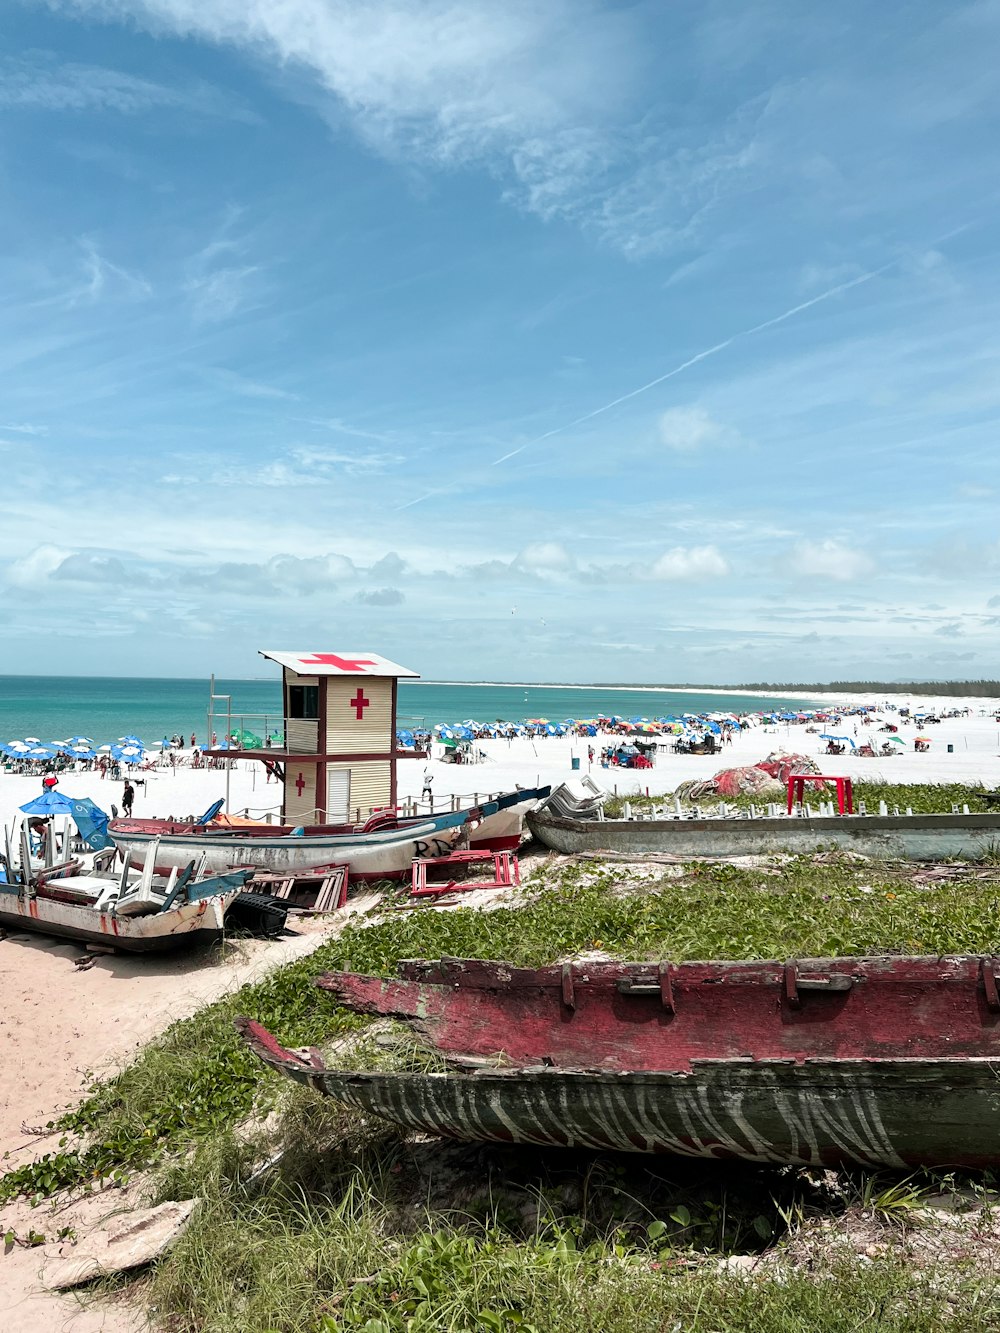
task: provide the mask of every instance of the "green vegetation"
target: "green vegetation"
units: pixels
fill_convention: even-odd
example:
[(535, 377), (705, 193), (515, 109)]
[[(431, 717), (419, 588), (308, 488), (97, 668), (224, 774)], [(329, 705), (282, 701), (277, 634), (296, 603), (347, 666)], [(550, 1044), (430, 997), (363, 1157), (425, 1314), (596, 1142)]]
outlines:
[(955, 1316), (972, 1331), (997, 1327), (997, 1294), (961, 1272), (912, 1272), (888, 1253), (862, 1265), (831, 1259), (821, 1272), (737, 1277), (717, 1270), (711, 1255), (771, 1251), (788, 1226), (854, 1205), (892, 1231), (916, 1209), (923, 1183), (848, 1178), (748, 1166), (421, 1141), (364, 1119), (302, 1088), (291, 1087), (252, 1058), (232, 1029), (235, 1014), (254, 1016), (288, 1046), (308, 1046), (364, 1030), (367, 1021), (342, 1010), (311, 981), (328, 966), (389, 975), (403, 957), (486, 956), (534, 966), (595, 948), (627, 958), (780, 958), (880, 952), (996, 952), (1000, 876), (925, 888), (900, 869), (834, 858), (827, 863), (801, 858), (752, 870), (696, 863), (637, 884), (607, 862), (573, 863), (528, 884), (525, 906), (487, 912), (418, 910), (351, 927), (316, 953), (174, 1025), (119, 1076), (95, 1086), (81, 1106), (58, 1122), (65, 1134), (59, 1151), (0, 1177), (0, 1199), (47, 1196), (68, 1186), (85, 1187), (156, 1165), (155, 1197), (203, 1199), (186, 1234), (159, 1266), (143, 1294), (172, 1333), (472, 1333), (559, 1333), (599, 1327), (613, 1333), (812, 1330), (933, 1330)]
[[(986, 798), (991, 789), (981, 784), (946, 783), (907, 784), (878, 781), (858, 781), (853, 784), (855, 810), (863, 800), (869, 814), (877, 814), (880, 801), (884, 801), (891, 811), (897, 805), (901, 812), (909, 808), (916, 814), (951, 813), (953, 806), (968, 805), (970, 812), (996, 811), (997, 807), (989, 804)], [(604, 808), (606, 817), (620, 817), (627, 799), (634, 809), (648, 809), (654, 806), (672, 805), (672, 796), (646, 797), (642, 795), (630, 796), (626, 793), (609, 799)], [(697, 805), (706, 807), (723, 802), (734, 807), (749, 808), (752, 803), (759, 810), (776, 799), (780, 805), (784, 794), (728, 797), (713, 795), (698, 798)], [(832, 788), (826, 792), (818, 788), (807, 789), (807, 798), (815, 806), (820, 799), (832, 799)], [(622, 776), (623, 784), (631, 775), (625, 772)], [(684, 799), (683, 805), (688, 806), (694, 803)], [(641, 774), (634, 780), (641, 784)]]
[(936, 696), (952, 698), (969, 697), (1000, 698), (1000, 680), (922, 681), (844, 681), (821, 683), (777, 683), (757, 682), (731, 686), (711, 687), (736, 691), (754, 691), (810, 693), (859, 694), (874, 696), (889, 694), (914, 694), (924, 697)]
[[(899, 871), (846, 861), (818, 864), (805, 857), (763, 870), (745, 870), (722, 864), (694, 864), (681, 879), (654, 880), (639, 893), (616, 892), (624, 877), (601, 864), (570, 866), (546, 878), (548, 887), (525, 906), (494, 911), (410, 912), (369, 927), (355, 926), (312, 955), (174, 1025), (118, 1077), (97, 1086), (79, 1108), (57, 1122), (67, 1134), (58, 1151), (0, 1177), (0, 1200), (21, 1194), (45, 1196), (68, 1186), (115, 1178), (243, 1120), (274, 1085), (235, 1034), (231, 1020), (239, 1013), (260, 1020), (287, 1046), (309, 1046), (360, 1028), (364, 1021), (340, 1009), (311, 982), (322, 969), (340, 966), (365, 973), (392, 974), (400, 957), (488, 956), (533, 966), (594, 948), (630, 958), (781, 958), (888, 952), (996, 952), (1000, 881), (971, 879), (961, 890), (921, 888)], [(70, 1141), (69, 1135), (86, 1136), (84, 1146)]]

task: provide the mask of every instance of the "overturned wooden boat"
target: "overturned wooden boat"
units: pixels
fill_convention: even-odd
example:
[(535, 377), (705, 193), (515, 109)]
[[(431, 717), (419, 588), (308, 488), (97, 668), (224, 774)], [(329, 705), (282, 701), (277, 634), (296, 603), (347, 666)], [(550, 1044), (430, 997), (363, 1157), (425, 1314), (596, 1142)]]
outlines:
[(555, 791), (548, 802), (527, 812), (526, 823), (537, 842), (562, 854), (673, 855), (677, 857), (751, 855), (782, 853), (809, 854), (833, 848), (882, 859), (898, 859), (922, 862), (956, 858), (981, 861), (994, 855), (1000, 845), (1000, 813), (805, 815), (768, 814), (766, 805), (735, 816), (681, 814), (664, 806), (657, 811), (636, 813), (633, 817), (603, 818), (597, 807), (582, 813), (578, 804), (565, 796), (567, 784)]
[(394, 979), (328, 972), (317, 983), (354, 1011), (404, 1020), (444, 1055), (454, 1069), (443, 1073), (391, 1073), (327, 1068), (318, 1054), (287, 1051), (260, 1024), (240, 1019), (243, 1036), (261, 1059), (288, 1077), (409, 1129), (461, 1139), (666, 1153), (767, 1163), (982, 1167), (1000, 1162), (1000, 960), (988, 956), (843, 958), (780, 962), (576, 963), (533, 970), (475, 960), (407, 961)]

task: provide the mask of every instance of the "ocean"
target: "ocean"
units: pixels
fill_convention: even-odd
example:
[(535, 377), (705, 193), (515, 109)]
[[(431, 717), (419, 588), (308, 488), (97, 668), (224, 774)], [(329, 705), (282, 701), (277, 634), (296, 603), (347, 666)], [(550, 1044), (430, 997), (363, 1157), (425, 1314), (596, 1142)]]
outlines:
[[(32, 736), (48, 742), (82, 734), (100, 745), (131, 733), (150, 744), (176, 732), (205, 744), (209, 688), (207, 679), (0, 676), (0, 743)], [(593, 717), (600, 713), (632, 717), (678, 716), (686, 712), (770, 710), (787, 702), (794, 709), (804, 702), (738, 694), (706, 694), (670, 691), (557, 686), (400, 682), (399, 726), (456, 722), (471, 718), (481, 722), (543, 718), (555, 721)], [(275, 720), (270, 729), (280, 731), (281, 691), (278, 680), (215, 680), (216, 695), (231, 695), (234, 729), (245, 713), (248, 729), (259, 732), (263, 722), (249, 715), (266, 715)], [(224, 718), (226, 701), (217, 699), (216, 709)], [(218, 716), (215, 730), (224, 736), (225, 726)]]

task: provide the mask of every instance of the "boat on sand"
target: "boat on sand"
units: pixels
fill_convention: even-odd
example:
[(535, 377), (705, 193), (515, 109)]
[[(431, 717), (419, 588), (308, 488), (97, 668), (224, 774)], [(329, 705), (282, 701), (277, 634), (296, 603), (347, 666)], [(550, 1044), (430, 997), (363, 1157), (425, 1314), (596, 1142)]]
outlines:
[(470, 1140), (581, 1147), (815, 1166), (851, 1162), (872, 1166), (986, 1167), (1000, 1161), (1000, 997), (997, 958), (958, 956), (846, 958), (768, 962), (625, 963), (588, 961), (531, 969), (478, 960), (408, 961), (394, 979), (328, 972), (317, 983), (354, 1011), (404, 1020), (446, 1059), (447, 1072), (404, 1073), (328, 1068), (317, 1052), (291, 1052), (255, 1021), (238, 1021), (245, 1039), (260, 1059), (287, 1077), (411, 1130)]
[(548, 794), (548, 787), (510, 793), (468, 808), (433, 815), (401, 816), (394, 808), (374, 812), (365, 823), (357, 825), (320, 825), (299, 827), (241, 823), (218, 826), (210, 819), (194, 823), (153, 819), (115, 819), (108, 828), (121, 853), (133, 864), (139, 864), (152, 840), (158, 840), (157, 870), (163, 873), (186, 864), (193, 857), (206, 854), (208, 868), (217, 872), (236, 866), (254, 866), (276, 871), (306, 870), (329, 865), (347, 866), (352, 883), (409, 876), (414, 858), (436, 858), (464, 848), (502, 851), (519, 845), (524, 812)]
[(23, 929), (105, 948), (130, 952), (158, 952), (222, 938), (228, 910), (236, 903), (253, 871), (241, 871), (203, 877), (193, 861), (181, 872), (175, 870), (159, 885), (152, 873), (156, 847), (151, 847), (141, 876), (130, 875), (127, 865), (118, 876), (85, 874), (79, 860), (69, 860), (38, 868), (32, 864), (26, 835), (22, 840), (21, 865), (30, 867), (26, 874), (15, 865), (8, 842), (4, 879), (0, 880), (0, 931)]

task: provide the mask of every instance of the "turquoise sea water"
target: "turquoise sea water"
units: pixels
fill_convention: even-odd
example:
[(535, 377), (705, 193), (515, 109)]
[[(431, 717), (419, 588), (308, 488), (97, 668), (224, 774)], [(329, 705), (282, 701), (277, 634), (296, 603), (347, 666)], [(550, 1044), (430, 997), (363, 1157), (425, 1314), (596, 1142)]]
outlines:
[[(179, 731), (188, 739), (193, 731), (204, 744), (209, 687), (207, 680), (132, 678), (0, 676), (0, 743), (31, 735), (50, 742), (81, 734), (101, 743), (134, 733), (148, 744)], [(593, 717), (600, 713), (651, 718), (709, 711), (768, 711), (788, 702), (791, 707), (802, 707), (803, 701), (784, 701), (749, 695), (724, 695), (548, 686), (400, 683), (400, 726), (462, 721), (470, 718), (481, 722), (520, 721), (537, 717), (555, 721)], [(235, 728), (242, 714), (270, 714), (280, 730), (281, 692), (279, 681), (216, 680), (216, 694), (231, 694)], [(259, 732), (261, 722), (247, 719), (249, 728)], [(226, 704), (221, 700), (215, 707), (224, 717)], [(225, 725), (216, 725), (221, 737)]]

